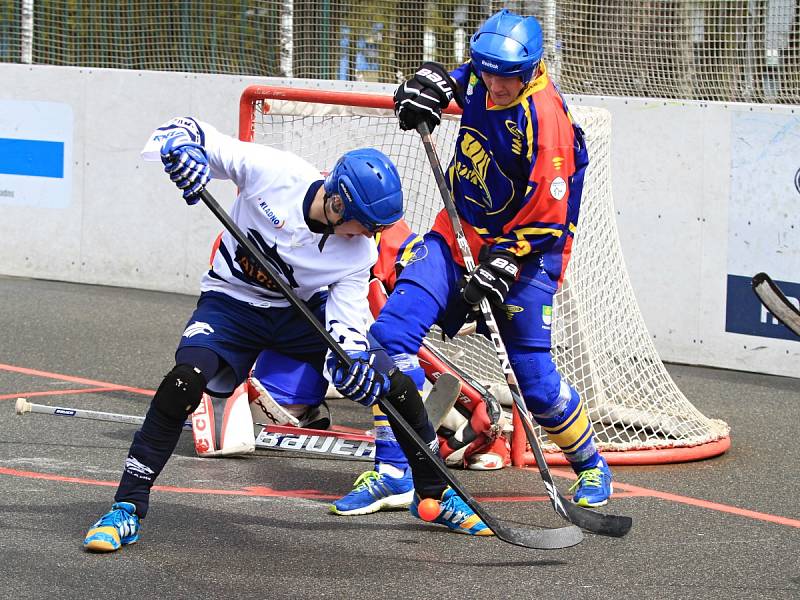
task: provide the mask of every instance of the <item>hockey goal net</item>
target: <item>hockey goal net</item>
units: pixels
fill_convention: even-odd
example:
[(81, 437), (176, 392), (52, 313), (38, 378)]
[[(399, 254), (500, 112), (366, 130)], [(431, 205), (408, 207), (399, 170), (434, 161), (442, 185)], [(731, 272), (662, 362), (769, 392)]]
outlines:
[[(572, 113), (586, 131), (590, 160), (582, 202), (581, 217), (565, 282), (556, 296), (552, 329), (554, 357), (560, 372), (576, 388), (586, 402), (603, 453), (611, 464), (650, 464), (691, 460), (722, 454), (729, 446), (729, 428), (726, 423), (703, 416), (676, 386), (660, 360), (643, 321), (629, 281), (617, 235), (610, 181), (610, 114), (602, 109), (577, 105)], [(330, 169), (340, 155), (357, 147), (378, 147), (395, 162), (402, 178), (407, 205), (405, 218), (416, 232), (427, 232), (442, 203), (417, 133), (400, 131), (393, 113), (392, 97), (362, 93), (280, 87), (250, 86), (243, 92), (240, 104), (240, 139), (292, 151), (322, 169)], [(433, 343), (455, 360), (457, 364), (488, 385), (501, 401), (508, 393), (492, 346), (481, 336), (467, 336), (443, 343), (439, 335)], [(451, 109), (434, 135), (444, 165), (453, 149), (458, 123), (458, 111)], [(512, 432), (512, 461), (514, 465), (530, 464), (533, 460), (520, 426)], [(558, 448), (548, 442), (544, 446), (550, 463), (564, 462)]]

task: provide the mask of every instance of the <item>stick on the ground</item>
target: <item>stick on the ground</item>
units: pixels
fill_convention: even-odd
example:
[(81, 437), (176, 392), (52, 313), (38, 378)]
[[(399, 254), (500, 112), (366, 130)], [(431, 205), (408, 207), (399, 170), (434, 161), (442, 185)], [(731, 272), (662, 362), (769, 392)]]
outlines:
[[(521, 394), (516, 377), (512, 369), (505, 345), (502, 339), (488, 299), (484, 297), (481, 301), (479, 307), (503, 371), (537, 465), (553, 507), (556, 512), (570, 522), (590, 532), (617, 537), (623, 536), (631, 529), (632, 521), (631, 517), (602, 514), (576, 505), (563, 497), (556, 486), (542, 452), (540, 444)], [(423, 122), (417, 128), (448, 215), (452, 229), (468, 273), (476, 267), (452, 198), (445, 181), (445, 177), (427, 124)]]
[[(255, 447), (259, 449), (301, 453), (330, 458), (373, 461), (375, 456), (375, 439), (371, 435), (328, 430), (321, 430), (264, 423), (253, 423), (261, 428), (256, 437)], [(16, 414), (34, 413), (91, 420), (141, 425), (144, 421), (144, 417), (140, 416), (97, 411), (67, 407), (58, 407), (32, 403), (23, 398), (17, 398), (15, 406)], [(436, 430), (447, 413), (458, 398), (461, 385), (457, 378), (448, 374), (443, 374), (434, 385), (425, 399), (425, 406), (433, 425)], [(183, 425), (183, 429), (192, 430), (192, 424), (188, 419)]]
[[(556, 529), (536, 529), (515, 527), (502, 522), (490, 514), (473, 498), (407, 422), (391, 403), (381, 400), (379, 404), (381, 409), (393, 418), (400, 427), (411, 439), (419, 452), (423, 453), (434, 468), (447, 483), (502, 541), (519, 546), (537, 549), (556, 549), (572, 546), (582, 541), (583, 537), (580, 529), (567, 527)], [(351, 359), (294, 291), (275, 270), (263, 254), (221, 207), (207, 189), (203, 189), (200, 198), (240, 245), (244, 247), (254, 258), (260, 268), (267, 272), (287, 300), (308, 322), (322, 338), (328, 348), (346, 365), (352, 365)]]
[[(311, 429), (262, 423), (253, 423), (261, 428), (254, 446), (259, 449), (311, 454), (317, 457), (371, 461), (374, 460), (375, 445), (373, 437), (365, 434)], [(99, 421), (140, 425), (145, 421), (143, 416), (113, 413), (66, 407), (57, 407), (33, 403), (18, 397), (15, 408), (17, 416), (32, 413)], [(184, 421), (183, 429), (192, 430), (191, 421)]]

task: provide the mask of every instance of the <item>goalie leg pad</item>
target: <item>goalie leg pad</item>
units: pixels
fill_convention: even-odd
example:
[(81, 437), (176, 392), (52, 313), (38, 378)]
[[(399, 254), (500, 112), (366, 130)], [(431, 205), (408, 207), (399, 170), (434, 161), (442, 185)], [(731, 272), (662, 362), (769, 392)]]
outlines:
[(192, 416), (192, 430), (197, 454), (201, 457), (219, 457), (252, 454), (255, 450), (255, 439), (249, 406), (248, 393), (245, 385), (240, 385), (228, 399), (214, 398), (204, 393), (200, 404)]
[(262, 382), (256, 377), (250, 377), (247, 382), (249, 404), (253, 422), (280, 425), (300, 426), (298, 416), (293, 411), (288, 409), (276, 400)]
[(175, 366), (165, 377), (159, 387), (153, 399), (152, 404), (153, 409), (171, 421), (183, 423), (188, 416), (193, 413), (200, 403), (206, 384), (206, 379), (198, 368), (185, 364)]
[(447, 415), (438, 431), (440, 443), (440, 453), (446, 464), (451, 467), (479, 470), (496, 470), (510, 464), (510, 453), (507, 449), (507, 440), (501, 435), (495, 435), (485, 402), (473, 404), (472, 412), (462, 404), (457, 404)]

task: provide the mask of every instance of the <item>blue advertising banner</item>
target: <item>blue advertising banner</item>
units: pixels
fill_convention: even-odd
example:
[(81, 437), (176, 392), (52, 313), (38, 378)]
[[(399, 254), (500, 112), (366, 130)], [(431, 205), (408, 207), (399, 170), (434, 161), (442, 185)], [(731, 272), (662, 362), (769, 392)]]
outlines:
[(64, 143), (47, 141), (0, 138), (0, 174), (63, 178), (64, 172)]
[[(796, 335), (776, 319), (763, 306), (753, 291), (751, 284), (751, 278), (733, 275), (729, 274), (727, 280), (726, 331), (734, 333), (764, 337), (784, 339), (800, 342)], [(796, 307), (800, 307), (800, 283), (775, 280), (775, 282), (787, 298)]]
[(0, 205), (36, 208), (65, 208), (71, 203), (73, 159), (73, 113), (70, 105), (62, 103), (32, 101), (0, 100)]

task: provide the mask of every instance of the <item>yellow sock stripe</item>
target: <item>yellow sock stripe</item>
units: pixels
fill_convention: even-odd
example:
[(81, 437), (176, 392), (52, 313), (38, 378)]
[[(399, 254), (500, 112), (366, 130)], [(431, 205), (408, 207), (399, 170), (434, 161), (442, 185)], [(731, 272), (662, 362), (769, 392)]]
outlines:
[(390, 427), (389, 422), (387, 417), (383, 411), (376, 404), (372, 406), (373, 422), (375, 427)]
[(569, 446), (561, 447), (563, 452), (567, 455), (575, 453), (586, 441), (592, 437), (594, 433), (591, 424), (588, 424), (586, 429), (576, 442)]
[(555, 443), (565, 452), (578, 447), (587, 438), (587, 428), (590, 435), (592, 431), (590, 423), (582, 401), (580, 401), (574, 412), (560, 425), (552, 427), (543, 427), (548, 435), (549, 439)]

